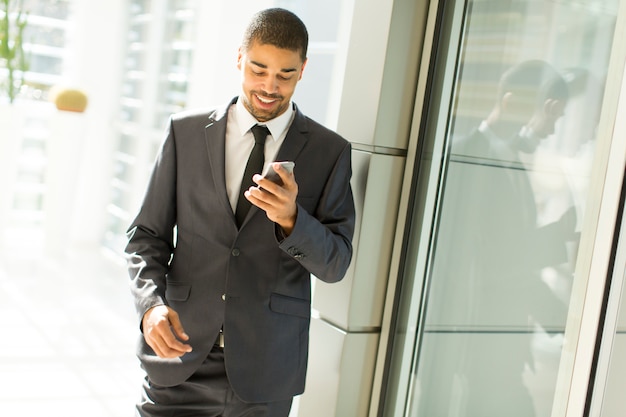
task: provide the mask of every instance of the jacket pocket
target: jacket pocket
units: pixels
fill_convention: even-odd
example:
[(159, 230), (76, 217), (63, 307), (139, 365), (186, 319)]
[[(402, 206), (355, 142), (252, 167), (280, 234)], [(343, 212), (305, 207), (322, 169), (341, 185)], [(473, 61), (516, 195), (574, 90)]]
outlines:
[(284, 314), (292, 315), (308, 319), (310, 318), (311, 312), (310, 302), (307, 300), (287, 296), (275, 293), (272, 293), (270, 300), (270, 309), (274, 312)]
[(186, 284), (172, 283), (171, 282), (167, 284), (165, 295), (167, 300), (178, 301), (186, 301), (189, 297), (191, 285)]

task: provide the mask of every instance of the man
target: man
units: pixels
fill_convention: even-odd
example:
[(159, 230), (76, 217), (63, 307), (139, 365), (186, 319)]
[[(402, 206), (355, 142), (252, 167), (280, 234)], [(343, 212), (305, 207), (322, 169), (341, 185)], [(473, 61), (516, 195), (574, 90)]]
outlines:
[[(558, 221), (545, 225), (539, 223), (535, 196), (529, 176), (533, 167), (524, 165), (521, 156), (535, 152), (541, 141), (555, 133), (557, 121), (563, 116), (569, 96), (567, 86), (558, 72), (545, 61), (531, 60), (516, 65), (505, 72), (499, 81), (496, 102), (484, 120), (468, 135), (452, 143), (452, 152), (448, 166), (436, 247), (444, 249), (434, 260), (427, 321), (459, 330), (455, 337), (456, 345), (463, 347), (447, 358), (445, 371), (433, 367), (433, 373), (423, 377), (435, 391), (452, 392), (450, 387), (458, 386), (458, 399), (468, 414), (486, 417), (507, 415), (534, 416), (536, 411), (523, 377), (534, 370), (533, 344), (536, 329), (541, 325), (564, 325), (566, 309), (542, 279), (541, 270), (549, 266), (558, 266), (567, 260), (566, 242), (574, 240), (575, 210), (566, 210)], [(421, 405), (424, 415), (436, 415), (442, 403), (425, 400)]]
[[(290, 11), (274, 8), (258, 12), (249, 23), (238, 55), (237, 68), (241, 71), (242, 93), (223, 108), (207, 111), (191, 111), (173, 116), (149, 183), (141, 209), (129, 229), (128, 255), (132, 289), (142, 329), (138, 354), (146, 375), (142, 401), (137, 407), (139, 416), (288, 416), (293, 396), (303, 393), (307, 362), (310, 313), (310, 273), (327, 283), (342, 280), (351, 259), (355, 215), (351, 186), (351, 146), (346, 140), (303, 115), (290, 99), (307, 63), (308, 32), (301, 20)], [(272, 164), (283, 182), (281, 186), (255, 173), (253, 186), (241, 185), (253, 177), (243, 172), (255, 144), (256, 124), (266, 125), (263, 161), (295, 161), (292, 174), (277, 164)], [(252, 206), (242, 215), (239, 206), (248, 201)]]
[[(487, 117), (469, 135), (452, 144), (451, 168), (447, 179), (457, 193), (448, 193), (449, 197), (464, 199), (448, 207), (463, 207), (455, 217), (460, 220), (459, 229), (451, 232), (452, 239), (460, 245), (472, 244), (461, 251), (472, 264), (473, 270), (484, 279), (488, 276), (501, 283), (504, 277), (523, 276), (558, 261), (562, 262), (565, 255), (565, 241), (573, 236), (573, 210), (567, 212), (561, 223), (548, 227), (539, 227), (534, 192), (527, 167), (523, 162), (522, 154), (530, 155), (535, 152), (542, 141), (554, 133), (558, 121), (564, 114), (569, 97), (567, 85), (559, 73), (549, 63), (539, 60), (530, 60), (519, 63), (506, 71), (499, 81), (496, 102)], [(480, 302), (478, 308), (486, 308), (490, 302)], [(460, 239), (460, 231), (467, 231), (466, 239)]]

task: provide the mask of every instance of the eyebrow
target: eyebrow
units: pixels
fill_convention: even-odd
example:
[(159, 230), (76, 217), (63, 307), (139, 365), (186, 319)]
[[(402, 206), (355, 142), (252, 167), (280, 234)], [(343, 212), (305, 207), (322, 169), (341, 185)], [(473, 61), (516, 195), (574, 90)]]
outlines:
[[(250, 60), (250, 63), (261, 68), (266, 69), (268, 68), (267, 65), (261, 63), (253, 60)], [(279, 71), (281, 72), (288, 73), (297, 71), (296, 68), (284, 68)]]

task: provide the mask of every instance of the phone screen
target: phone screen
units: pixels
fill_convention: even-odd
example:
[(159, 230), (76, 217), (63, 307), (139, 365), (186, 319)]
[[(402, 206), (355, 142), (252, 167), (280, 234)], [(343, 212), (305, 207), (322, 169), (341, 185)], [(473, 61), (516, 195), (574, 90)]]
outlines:
[(280, 177), (273, 168), (273, 163), (280, 163), (283, 168), (289, 173), (293, 172), (293, 170), (295, 163), (291, 161), (277, 161), (269, 164), (268, 165), (263, 175), (263, 176), (271, 181), (280, 185), (282, 185), (282, 181)]

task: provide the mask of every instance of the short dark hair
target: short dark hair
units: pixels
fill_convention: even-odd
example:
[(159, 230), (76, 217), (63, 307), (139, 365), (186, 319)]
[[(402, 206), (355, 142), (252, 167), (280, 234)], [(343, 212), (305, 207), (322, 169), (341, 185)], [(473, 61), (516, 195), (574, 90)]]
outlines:
[(529, 60), (521, 63), (511, 68), (504, 73), (500, 81), (499, 89), (498, 93), (500, 98), (509, 91), (515, 95), (525, 96), (534, 101), (536, 106), (542, 105), (548, 99), (553, 99), (565, 101), (569, 100), (569, 94), (567, 84), (560, 74), (547, 62), (540, 60)]
[(242, 43), (242, 47), (247, 51), (251, 46), (255, 42), (272, 45), (278, 48), (291, 50), (299, 52), (303, 62), (306, 60), (308, 44), (308, 33), (305, 25), (295, 14), (287, 10), (280, 8), (269, 8), (256, 13), (252, 18), (245, 31)]

